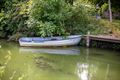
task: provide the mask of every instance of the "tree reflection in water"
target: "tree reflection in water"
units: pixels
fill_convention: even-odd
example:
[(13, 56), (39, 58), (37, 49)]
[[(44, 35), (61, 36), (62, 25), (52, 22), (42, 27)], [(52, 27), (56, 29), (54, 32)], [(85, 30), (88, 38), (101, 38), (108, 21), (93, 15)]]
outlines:
[(79, 64), (78, 62), (77, 67), (78, 69), (77, 70), (78, 78), (79, 76), (80, 80), (89, 80), (89, 74), (88, 69), (89, 65), (87, 64)]
[(77, 74), (80, 80), (90, 80), (94, 78), (95, 80), (95, 75), (97, 71), (98, 67), (96, 65), (92, 64), (89, 63), (89, 51), (90, 53), (89, 48), (86, 49), (86, 54), (84, 58), (85, 60), (85, 62), (79, 63), (77, 63)]
[(10, 50), (6, 51), (9, 53), (4, 57), (5, 61), (2, 65), (1, 63), (0, 70), (0, 80), (3, 75), (4, 75), (6, 67), (7, 67), (7, 65), (11, 59), (11, 55), (12, 55)]
[[(77, 74), (80, 79), (81, 80), (89, 80), (89, 76), (90, 78), (88, 69), (89, 68), (89, 64), (85, 63), (77, 63)], [(86, 49), (86, 55), (85, 58), (87, 62), (89, 54), (89, 49)]]

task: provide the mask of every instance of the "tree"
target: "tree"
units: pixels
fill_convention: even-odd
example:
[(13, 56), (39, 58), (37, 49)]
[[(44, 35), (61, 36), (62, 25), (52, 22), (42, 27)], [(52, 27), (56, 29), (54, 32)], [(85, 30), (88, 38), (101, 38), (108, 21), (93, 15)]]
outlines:
[(0, 29), (1, 31), (0, 32), (5, 35), (3, 36), (6, 37), (16, 34), (18, 32), (22, 32), (24, 31), (20, 31), (23, 30), (25, 26), (26, 28), (25, 19), (26, 21), (28, 17), (27, 10), (28, 5), (27, 7), (28, 3), (26, 1), (20, 0), (1, 0), (3, 1), (0, 0), (2, 2), (3, 2), (0, 9), (1, 10), (0, 15)]
[[(111, 4), (112, 2), (111, 6), (115, 8), (118, 8), (119, 10), (120, 6), (120, 1), (118, 0), (111, 0)], [(103, 4), (108, 2), (108, 0), (88, 0), (91, 2), (95, 4), (99, 4), (101, 6)]]
[(55, 36), (62, 35), (73, 34), (86, 33), (86, 32), (88, 28), (88, 26), (87, 26), (89, 22), (88, 21), (88, 15), (90, 11), (91, 13), (90, 8), (88, 12), (87, 8), (81, 3), (81, 4), (72, 5), (69, 3), (68, 3), (64, 0), (33, 0), (33, 3), (31, 8), (30, 11), (29, 19), (27, 21), (27, 25), (31, 31), (32, 33), (33, 31), (36, 35), (37, 36), (43, 36), (41, 37), (50, 36)]

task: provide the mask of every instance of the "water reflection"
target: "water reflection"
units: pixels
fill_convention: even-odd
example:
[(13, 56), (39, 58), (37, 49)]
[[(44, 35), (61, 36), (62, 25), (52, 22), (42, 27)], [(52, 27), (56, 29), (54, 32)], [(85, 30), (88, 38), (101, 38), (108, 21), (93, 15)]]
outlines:
[(86, 64), (79, 64), (78, 62), (77, 66), (78, 68), (77, 72), (78, 76), (80, 79), (81, 80), (89, 80), (89, 76), (88, 67), (90, 65)]
[[(14, 43), (8, 43), (6, 42), (2, 43), (1, 41), (0, 56), (0, 80), (120, 80), (119, 73), (120, 75), (120, 56), (115, 56), (119, 54), (119, 52), (103, 50), (99, 49), (93, 49), (89, 48), (79, 47), (57, 48), (34, 48), (18, 47), (20, 46)], [(41, 53), (48, 53), (46, 54), (40, 54)], [(55, 55), (50, 55), (52, 54), (57, 54)], [(38, 53), (38, 54), (34, 54), (34, 53)], [(61, 54), (63, 55), (58, 55)]]
[[(89, 76), (89, 71), (88, 67), (89, 69), (89, 64), (85, 63), (77, 63), (77, 74), (80, 80), (89, 80), (90, 74)], [(86, 55), (85, 57), (86, 63), (88, 61), (89, 53), (89, 49), (87, 47), (86, 51)]]
[[(77, 74), (80, 80), (97, 80), (98, 79), (101, 78), (102, 80), (109, 80), (109, 74), (111, 73), (109, 71), (110, 70), (110, 65), (108, 64), (106, 65), (106, 64), (103, 65), (107, 68), (103, 71), (102, 72), (103, 72), (102, 74), (99, 73), (101, 72), (100, 70), (101, 70), (100, 66), (94, 64), (88, 64), (86, 63), (86, 64), (85, 63), (82, 63), (82, 64), (79, 63), (77, 64)], [(102, 68), (103, 68), (103, 67)], [(98, 74), (99, 74), (99, 75)], [(99, 76), (99, 77), (98, 77)]]
[(10, 50), (7, 51), (8, 54), (4, 57), (3, 56), (4, 60), (3, 64), (1, 64), (0, 69), (0, 80), (2, 76), (3, 77), (4, 74), (7, 66), (11, 59), (11, 56), (12, 54)]
[(30, 53), (28, 52), (33, 53), (41, 53), (54, 54), (58, 54), (71, 55), (79, 55), (80, 53), (80, 49), (78, 47), (74, 47), (62, 48), (36, 48), (24, 47), (20, 47), (19, 50), (20, 53)]
[[(79, 78), (79, 80), (99, 80), (97, 79), (104, 80), (118, 80), (117, 76), (119, 72), (118, 70), (117, 72), (117, 68), (120, 67), (120, 62), (114, 61), (112, 61), (108, 58), (110, 58), (112, 54), (109, 54), (109, 57), (107, 54), (102, 55), (104, 56), (96, 55), (98, 56), (93, 56), (93, 54), (101, 54), (103, 53), (99, 53), (97, 50), (97, 52), (87, 48), (84, 53), (85, 53), (85, 56), (83, 57), (83, 61), (78, 62), (77, 65), (77, 69), (76, 73), (77, 71), (77, 75)], [(113, 59), (115, 56), (112, 56)], [(107, 57), (105, 56), (107, 55)]]

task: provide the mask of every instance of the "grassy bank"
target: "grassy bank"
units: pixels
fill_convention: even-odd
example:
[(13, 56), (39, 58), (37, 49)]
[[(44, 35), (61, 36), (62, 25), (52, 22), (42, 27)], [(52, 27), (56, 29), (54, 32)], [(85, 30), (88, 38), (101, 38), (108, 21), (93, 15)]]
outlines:
[(104, 25), (102, 26), (108, 28), (108, 31), (107, 29), (106, 33), (115, 35), (116, 37), (120, 37), (120, 20), (113, 20), (113, 22), (110, 22), (106, 19), (102, 19), (98, 22), (102, 25)]

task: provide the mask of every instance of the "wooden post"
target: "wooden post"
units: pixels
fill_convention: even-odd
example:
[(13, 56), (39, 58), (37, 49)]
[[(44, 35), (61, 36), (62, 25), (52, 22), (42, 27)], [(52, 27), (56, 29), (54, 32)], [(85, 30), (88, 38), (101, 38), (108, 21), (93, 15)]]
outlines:
[(112, 1), (108, 0), (109, 8), (109, 17), (111, 23), (112, 21), (112, 13), (111, 6), (111, 2)]
[(88, 31), (86, 39), (86, 46), (89, 47), (90, 45), (90, 32)]

